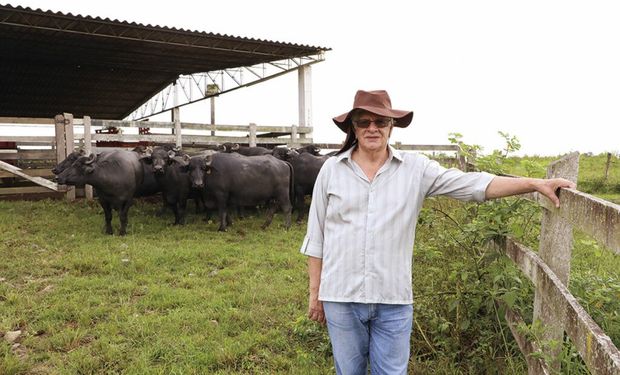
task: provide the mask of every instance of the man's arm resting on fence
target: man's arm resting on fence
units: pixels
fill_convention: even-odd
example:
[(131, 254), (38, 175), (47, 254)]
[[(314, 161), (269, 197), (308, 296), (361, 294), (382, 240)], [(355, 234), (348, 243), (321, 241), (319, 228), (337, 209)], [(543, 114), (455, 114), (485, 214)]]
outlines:
[(552, 201), (556, 208), (559, 207), (559, 199), (555, 192), (560, 188), (576, 188), (576, 184), (563, 178), (546, 179), (528, 178), (519, 178), (496, 176), (487, 187), (485, 194), (485, 199), (491, 199), (527, 193), (536, 191), (544, 195)]

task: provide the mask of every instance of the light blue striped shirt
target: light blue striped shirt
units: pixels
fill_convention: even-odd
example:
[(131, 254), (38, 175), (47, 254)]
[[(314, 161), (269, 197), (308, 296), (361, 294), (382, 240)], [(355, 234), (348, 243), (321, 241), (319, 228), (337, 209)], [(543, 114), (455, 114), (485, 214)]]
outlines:
[(465, 173), (457, 169), (447, 169), (423, 155), (401, 152), (389, 147), (389, 156), (371, 183), (359, 166), (351, 158), (352, 149), (342, 154), (328, 159), (322, 167), (315, 183), (309, 215), (307, 232), (300, 250), (303, 254), (322, 259), (322, 266), (319, 299), (323, 301), (398, 304), (409, 304), (413, 302), (412, 287), (412, 258), (416, 224), (424, 199), (431, 196), (445, 195), (461, 200), (484, 201), (486, 188), (494, 176), (485, 172)]

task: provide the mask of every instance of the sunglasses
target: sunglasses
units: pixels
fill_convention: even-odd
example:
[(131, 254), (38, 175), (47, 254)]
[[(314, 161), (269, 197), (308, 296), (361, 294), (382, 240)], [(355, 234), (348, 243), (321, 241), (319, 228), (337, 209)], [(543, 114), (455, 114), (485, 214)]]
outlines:
[(371, 123), (375, 123), (376, 127), (379, 128), (384, 128), (389, 126), (393, 123), (391, 118), (380, 118), (373, 120), (365, 119), (355, 120), (351, 122), (358, 128), (360, 128), (364, 129), (369, 127)]

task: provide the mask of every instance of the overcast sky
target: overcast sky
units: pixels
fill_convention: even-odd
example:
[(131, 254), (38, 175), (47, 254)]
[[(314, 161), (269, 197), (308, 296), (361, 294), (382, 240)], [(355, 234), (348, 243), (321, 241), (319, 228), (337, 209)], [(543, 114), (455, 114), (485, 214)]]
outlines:
[[(289, 0), (231, 1), (200, 1), (178, 0), (170, 2), (114, 0), (98, 1), (71, 0), (39, 1), (12, 1), (8, 4), (149, 24), (332, 48), (323, 62), (312, 66), (314, 141), (338, 143), (345, 137), (332, 123), (331, 118), (349, 110), (356, 90), (384, 89), (389, 92), (394, 108), (415, 111), (413, 123), (408, 129), (395, 129), (391, 140), (411, 144), (446, 144), (449, 132), (460, 132), (467, 143), (480, 144), (487, 153), (502, 146), (499, 130), (518, 137), (522, 145), (521, 154), (554, 155), (571, 151), (590, 152), (620, 152), (620, 1), (529, 0), (513, 1), (488, 0), (368, 1), (297, 1)], [(297, 122), (297, 75), (293, 73), (217, 98), (217, 122), (231, 124), (287, 125)], [(209, 122), (209, 103), (204, 101), (181, 109), (181, 121)]]

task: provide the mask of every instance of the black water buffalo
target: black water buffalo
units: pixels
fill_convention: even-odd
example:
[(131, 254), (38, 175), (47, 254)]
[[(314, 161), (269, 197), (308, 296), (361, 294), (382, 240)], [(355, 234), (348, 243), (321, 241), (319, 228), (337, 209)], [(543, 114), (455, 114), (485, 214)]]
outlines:
[(99, 201), (104, 211), (105, 221), (105, 233), (114, 234), (111, 223), (112, 217), (112, 209), (118, 210), (121, 224), (119, 234), (125, 236), (128, 219), (128, 212), (136, 192), (143, 181), (143, 169), (137, 153), (130, 151), (112, 151), (98, 155), (80, 156), (68, 167), (63, 170), (58, 176), (58, 184), (82, 187), (86, 184), (92, 185), (96, 192)]
[(237, 143), (231, 143), (227, 142), (222, 144), (218, 146), (218, 151), (225, 153), (238, 153), (245, 156), (253, 156), (268, 155), (272, 153), (272, 150), (262, 147), (257, 147), (241, 146)]
[(302, 221), (306, 211), (305, 202), (305, 196), (312, 194), (313, 188), (320, 169), (329, 156), (324, 155), (320, 156), (316, 156), (308, 152), (299, 153), (295, 150), (288, 150), (284, 148), (274, 153), (274, 156), (287, 161), (293, 166), (294, 174), (294, 197), (295, 207), (298, 211), (297, 222), (299, 223)]
[(196, 187), (204, 187), (205, 193), (214, 197), (217, 205), (220, 222), (219, 231), (225, 231), (230, 219), (230, 207), (254, 206), (268, 202), (268, 211), (266, 220), (262, 226), (263, 229), (270, 225), (278, 205), (284, 213), (285, 228), (290, 228), (292, 207), (291, 203), (293, 174), (292, 166), (288, 163), (269, 155), (247, 157), (239, 154), (215, 153), (211, 155), (192, 157), (187, 168), (189, 172), (192, 185)]
[[(161, 191), (160, 187), (155, 179), (155, 175), (152, 166), (146, 163), (142, 163), (143, 171), (143, 179), (141, 185), (136, 189), (135, 196), (138, 197), (145, 197), (155, 195)], [(52, 171), (56, 176), (60, 175), (64, 170), (72, 165), (79, 157), (86, 156), (86, 153), (84, 149), (78, 149), (69, 154), (66, 158), (55, 166)], [(140, 146), (131, 150), (141, 156), (146, 152), (146, 148)], [(113, 151), (104, 151), (101, 153), (108, 153)]]
[(60, 162), (51, 170), (54, 175), (59, 175), (63, 171), (71, 166), (79, 157), (86, 156), (86, 153), (84, 149), (78, 149), (69, 154), (65, 159)]
[(163, 147), (154, 147), (156, 148), (145, 150), (141, 158), (141, 162), (148, 164), (153, 171), (155, 179), (162, 193), (163, 200), (165, 205), (171, 208), (175, 216), (175, 225), (181, 225), (185, 223), (185, 217), (187, 201), (191, 191), (189, 176), (185, 167), (190, 158), (187, 155), (177, 154), (180, 150)]
[(321, 150), (319, 147), (313, 144), (309, 144), (298, 148), (296, 148), (296, 151), (301, 154), (302, 153), (308, 153), (315, 156), (321, 156), (320, 152)]

